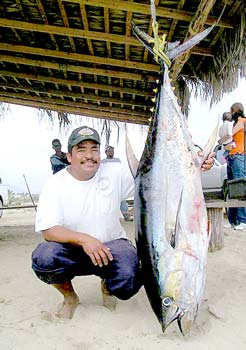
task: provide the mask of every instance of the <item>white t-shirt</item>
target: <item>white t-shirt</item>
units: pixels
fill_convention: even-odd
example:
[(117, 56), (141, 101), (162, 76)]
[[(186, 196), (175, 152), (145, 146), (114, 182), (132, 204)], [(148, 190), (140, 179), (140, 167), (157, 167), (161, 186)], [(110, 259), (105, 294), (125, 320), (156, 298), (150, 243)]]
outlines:
[(72, 230), (89, 234), (104, 242), (119, 238), (126, 238), (126, 234), (119, 220), (119, 210), (121, 201), (133, 196), (134, 192), (134, 181), (129, 169), (119, 162), (117, 163), (102, 163), (94, 177), (87, 181), (80, 181), (76, 179), (65, 169), (60, 171), (47, 180), (39, 199), (36, 218), (36, 231), (41, 231), (57, 225), (63, 226)]
[(233, 126), (233, 122), (232, 122), (225, 120), (221, 126), (220, 125), (219, 133), (219, 137), (222, 138), (226, 136), (228, 136), (227, 140), (224, 141), (223, 144), (227, 144), (233, 141), (232, 134)]

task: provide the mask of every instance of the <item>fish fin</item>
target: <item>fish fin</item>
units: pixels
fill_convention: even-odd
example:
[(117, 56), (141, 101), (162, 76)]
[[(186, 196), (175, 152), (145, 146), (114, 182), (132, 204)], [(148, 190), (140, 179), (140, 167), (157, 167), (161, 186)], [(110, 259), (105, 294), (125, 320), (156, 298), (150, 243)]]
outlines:
[(217, 138), (220, 122), (220, 118), (219, 116), (217, 124), (209, 138), (206, 145), (205, 146), (202, 151), (202, 156), (199, 157), (199, 161), (201, 164), (206, 160), (208, 156), (212, 151), (214, 147), (217, 140)]
[(186, 41), (182, 44), (177, 47), (169, 49), (166, 52), (167, 56), (172, 60), (183, 54), (185, 52), (189, 50), (196, 45), (206, 37), (214, 28), (216, 24), (215, 22), (212, 26), (201, 32), (197, 34), (190, 39)]
[(125, 144), (126, 150), (126, 154), (129, 167), (133, 177), (135, 178), (138, 169), (139, 163), (139, 162), (135, 155), (128, 137), (127, 130), (127, 126), (126, 129), (126, 140)]
[(177, 245), (178, 237), (179, 237), (179, 233), (181, 229), (180, 220), (180, 213), (182, 201), (183, 193), (183, 189), (180, 196), (180, 198), (177, 211), (176, 219), (175, 228), (170, 238), (170, 244), (174, 250)]

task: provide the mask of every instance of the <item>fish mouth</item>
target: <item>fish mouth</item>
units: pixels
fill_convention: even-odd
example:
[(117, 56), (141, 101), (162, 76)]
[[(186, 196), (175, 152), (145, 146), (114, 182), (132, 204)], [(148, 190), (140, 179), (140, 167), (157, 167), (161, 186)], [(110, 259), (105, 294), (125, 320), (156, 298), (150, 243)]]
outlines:
[(167, 327), (176, 320), (177, 320), (178, 325), (179, 329), (183, 336), (185, 334), (183, 330), (181, 321), (184, 315), (185, 315), (185, 311), (181, 308), (175, 304), (172, 298), (167, 297), (163, 300), (162, 304), (163, 314), (164, 316), (161, 324), (163, 333), (164, 333)]
[(178, 326), (180, 331), (182, 335), (186, 335), (185, 334), (182, 328), (182, 324), (181, 322), (183, 315), (184, 317), (184, 312), (181, 308), (177, 307), (176, 313), (173, 316), (173, 317), (165, 322), (162, 323), (162, 329), (163, 333), (164, 333), (166, 329), (170, 324), (176, 320), (177, 320)]

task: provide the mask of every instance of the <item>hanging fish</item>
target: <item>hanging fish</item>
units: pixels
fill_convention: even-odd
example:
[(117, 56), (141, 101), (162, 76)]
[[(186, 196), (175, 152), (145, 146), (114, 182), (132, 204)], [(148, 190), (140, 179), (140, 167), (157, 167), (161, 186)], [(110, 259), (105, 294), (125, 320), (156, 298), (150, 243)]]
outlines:
[(162, 65), (162, 77), (157, 98), (155, 113), (151, 121), (146, 144), (136, 173), (137, 160), (133, 157), (129, 142), (127, 145), (129, 158), (134, 160), (129, 162), (135, 177), (135, 183), (134, 216), (137, 248), (143, 271), (144, 285), (150, 304), (160, 323), (163, 331), (176, 319), (180, 330), (184, 334), (188, 333), (196, 317), (203, 293), (209, 240), (208, 223), (205, 203), (202, 189), (200, 173), (201, 165), (211, 151), (216, 140), (217, 130), (212, 135), (205, 149), (203, 158), (197, 156), (185, 118), (182, 114), (170, 82), (168, 67), (172, 60), (195, 45), (209, 34), (213, 27), (211, 27), (200, 33), (180, 46), (176, 43), (172, 45), (165, 45), (157, 38), (153, 39), (132, 24), (133, 32), (156, 57), (157, 61)]

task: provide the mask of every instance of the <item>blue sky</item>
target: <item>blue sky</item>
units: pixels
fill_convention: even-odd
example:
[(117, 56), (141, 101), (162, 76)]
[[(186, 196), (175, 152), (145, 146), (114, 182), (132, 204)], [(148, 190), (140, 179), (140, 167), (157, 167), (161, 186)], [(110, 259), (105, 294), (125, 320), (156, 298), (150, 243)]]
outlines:
[[(53, 125), (46, 119), (41, 122), (36, 109), (14, 105), (10, 105), (11, 110), (6, 117), (0, 119), (0, 176), (5, 184), (9, 185), (11, 189), (17, 192), (27, 191), (23, 176), (24, 173), (32, 193), (39, 193), (45, 180), (52, 174), (51, 171), (49, 158), (53, 151), (51, 147), (51, 141), (55, 138), (59, 138), (63, 146), (63, 150), (67, 152), (67, 139), (72, 130), (76, 127), (82, 125), (90, 125), (100, 131), (100, 127), (97, 119), (88, 119), (76, 116), (71, 116), (72, 123), (67, 130), (61, 131), (57, 121)], [(192, 98), (190, 111), (188, 119), (189, 128), (195, 143), (204, 146), (213, 129), (216, 125), (218, 118), (224, 112), (229, 110), (231, 105), (235, 102), (245, 102), (246, 80), (243, 80), (235, 91), (225, 95), (221, 101), (210, 109), (208, 103)], [(132, 144), (137, 156), (140, 157), (144, 144), (147, 129), (140, 126), (128, 124), (129, 135)], [(124, 132), (122, 127), (122, 130), (119, 143), (117, 143), (117, 133), (115, 128), (112, 134), (110, 143), (115, 147), (115, 156), (117, 156), (124, 162), (126, 161), (124, 149)], [(104, 139), (101, 149), (101, 157), (104, 158)]]

